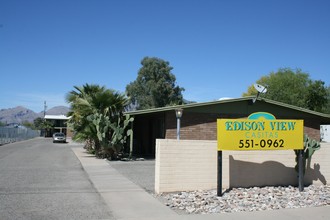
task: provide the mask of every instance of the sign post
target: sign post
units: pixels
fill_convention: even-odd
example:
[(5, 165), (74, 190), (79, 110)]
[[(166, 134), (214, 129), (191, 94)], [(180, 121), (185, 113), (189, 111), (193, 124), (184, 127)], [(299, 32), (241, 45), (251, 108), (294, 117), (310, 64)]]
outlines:
[(217, 175), (217, 196), (222, 196), (222, 151), (218, 151), (217, 158), (218, 156)]
[[(222, 173), (222, 151), (225, 150), (242, 151), (250, 150), (303, 150), (303, 120), (277, 120), (274, 115), (264, 112), (257, 112), (248, 116), (248, 119), (218, 119), (217, 122), (218, 156), (218, 196), (221, 196), (222, 192)], [(303, 172), (302, 151), (301, 151), (299, 159), (299, 189), (303, 188)]]
[(298, 165), (298, 184), (299, 190), (300, 192), (304, 190), (304, 181), (303, 164), (303, 150), (299, 150)]

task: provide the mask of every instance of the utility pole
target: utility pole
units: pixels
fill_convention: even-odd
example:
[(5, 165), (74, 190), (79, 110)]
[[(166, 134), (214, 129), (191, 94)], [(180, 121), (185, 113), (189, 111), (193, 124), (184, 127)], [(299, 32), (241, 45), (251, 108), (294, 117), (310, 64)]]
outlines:
[(42, 128), (41, 134), (45, 136), (46, 138), (46, 128), (44, 127), (46, 123), (45, 114), (46, 116), (46, 110), (47, 108), (46, 101), (44, 101), (44, 109), (43, 113), (44, 111), (44, 116), (43, 120), (44, 124), (43, 127), (45, 128)]
[(46, 101), (44, 101), (44, 118), (45, 120), (46, 110), (47, 108)]

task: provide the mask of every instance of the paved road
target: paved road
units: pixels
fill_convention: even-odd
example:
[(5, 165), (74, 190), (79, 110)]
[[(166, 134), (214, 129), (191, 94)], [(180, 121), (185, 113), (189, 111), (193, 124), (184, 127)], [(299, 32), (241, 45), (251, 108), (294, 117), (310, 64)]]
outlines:
[(68, 144), (53, 144), (51, 139), (38, 138), (31, 140), (0, 146), (0, 220), (13, 219), (31, 219), (35, 220), (42, 219), (114, 219), (112, 214), (105, 202), (93, 186), (84, 170), (83, 170), (79, 161), (71, 150), (72, 145)]

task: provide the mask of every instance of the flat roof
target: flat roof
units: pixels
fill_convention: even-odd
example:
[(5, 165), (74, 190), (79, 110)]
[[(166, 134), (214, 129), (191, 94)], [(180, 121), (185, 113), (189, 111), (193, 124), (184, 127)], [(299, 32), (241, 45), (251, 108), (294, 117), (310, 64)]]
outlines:
[(65, 115), (45, 115), (45, 117), (43, 118), (48, 119), (63, 120), (67, 120), (71, 118), (69, 117), (68, 117)]

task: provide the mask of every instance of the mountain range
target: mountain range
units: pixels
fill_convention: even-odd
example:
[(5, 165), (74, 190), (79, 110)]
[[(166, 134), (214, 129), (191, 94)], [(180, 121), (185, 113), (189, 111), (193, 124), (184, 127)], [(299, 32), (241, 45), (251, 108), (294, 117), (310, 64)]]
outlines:
[[(27, 121), (29, 122), (33, 122), (36, 118), (40, 117), (43, 118), (44, 116), (44, 112), (37, 113), (31, 110), (21, 106), (18, 106), (14, 108), (2, 109), (0, 111), (0, 121), (5, 124), (14, 123), (18, 123), (20, 124)], [(46, 111), (46, 114), (51, 115), (65, 115), (69, 112), (70, 108), (65, 106), (56, 106)]]

